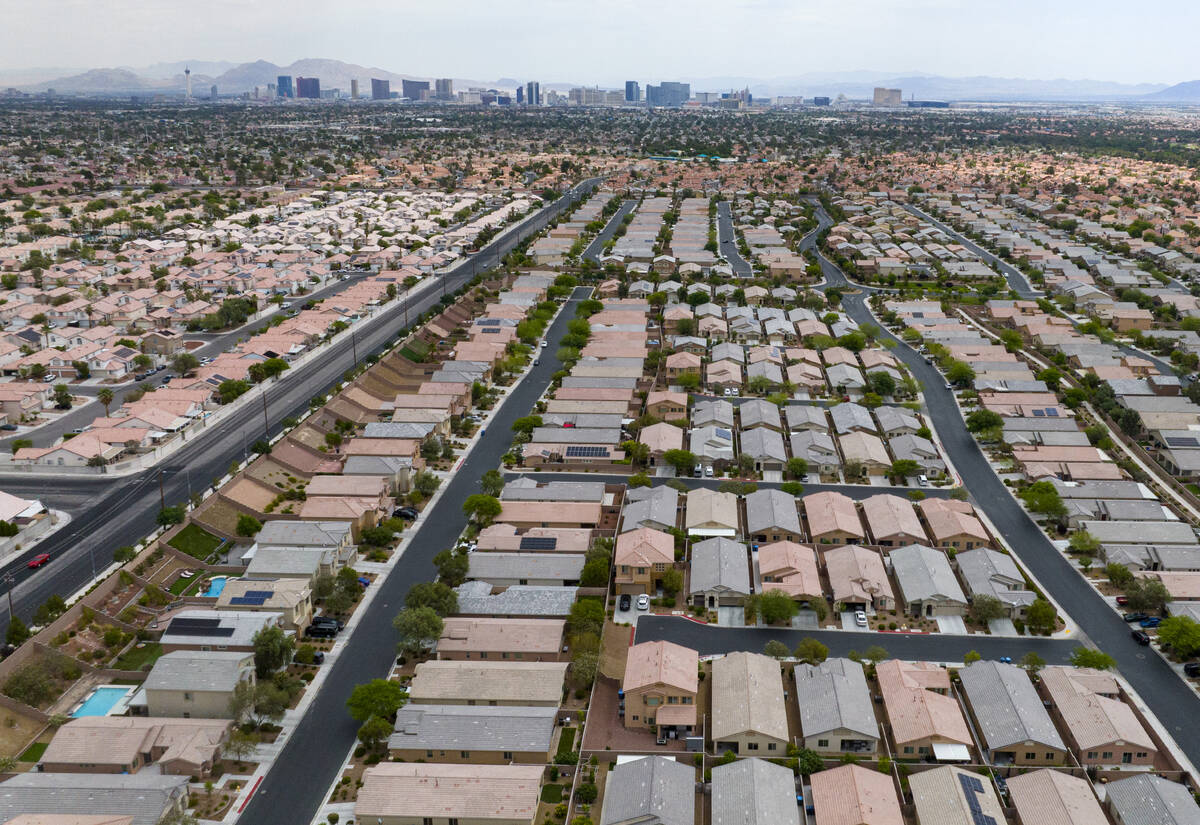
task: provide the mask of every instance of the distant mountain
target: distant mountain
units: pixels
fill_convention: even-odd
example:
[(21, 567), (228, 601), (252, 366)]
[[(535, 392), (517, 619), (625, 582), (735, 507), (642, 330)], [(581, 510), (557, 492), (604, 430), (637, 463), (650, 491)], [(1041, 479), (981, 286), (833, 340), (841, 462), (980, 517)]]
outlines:
[(80, 74), (47, 80), (24, 87), (24, 91), (34, 91), (41, 92), (53, 87), (58, 93), (90, 94), (126, 94), (134, 92), (167, 91), (172, 83), (168, 80), (154, 80), (143, 77), (128, 69), (116, 68), (91, 69)]
[(1165, 102), (1200, 102), (1200, 79), (1177, 84), (1147, 96), (1148, 99)]
[(144, 67), (123, 67), (145, 78), (152, 79), (169, 80), (182, 75), (189, 67), (194, 78), (198, 76), (215, 77), (239, 65), (230, 61), (186, 60), (166, 63), (159, 63)]

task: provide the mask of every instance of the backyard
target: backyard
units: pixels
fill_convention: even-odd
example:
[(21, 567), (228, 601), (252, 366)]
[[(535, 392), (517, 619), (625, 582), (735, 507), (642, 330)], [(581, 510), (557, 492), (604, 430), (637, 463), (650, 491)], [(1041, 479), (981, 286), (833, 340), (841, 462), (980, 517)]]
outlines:
[(173, 547), (201, 561), (205, 561), (212, 557), (214, 553), (222, 544), (222, 540), (192, 522), (188, 524), (168, 542)]

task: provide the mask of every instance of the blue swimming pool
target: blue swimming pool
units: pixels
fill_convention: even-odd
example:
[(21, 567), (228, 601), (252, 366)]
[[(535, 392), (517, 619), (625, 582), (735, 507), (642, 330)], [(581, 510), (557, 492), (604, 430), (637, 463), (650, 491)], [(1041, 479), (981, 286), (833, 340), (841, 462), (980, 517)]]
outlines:
[(129, 695), (133, 688), (125, 686), (102, 686), (96, 688), (78, 708), (70, 715), (74, 717), (93, 717), (109, 715), (118, 704)]
[(202, 595), (206, 597), (219, 597), (225, 586), (227, 580), (227, 576), (216, 576), (211, 579), (207, 589)]

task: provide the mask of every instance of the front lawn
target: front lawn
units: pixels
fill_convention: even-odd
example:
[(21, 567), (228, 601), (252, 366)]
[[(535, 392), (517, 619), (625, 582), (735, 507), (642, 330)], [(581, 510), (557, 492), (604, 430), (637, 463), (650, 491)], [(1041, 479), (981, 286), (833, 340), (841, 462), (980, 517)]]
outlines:
[(187, 525), (168, 542), (171, 546), (202, 561), (206, 561), (221, 544), (221, 540), (216, 536), (206, 531), (193, 522)]

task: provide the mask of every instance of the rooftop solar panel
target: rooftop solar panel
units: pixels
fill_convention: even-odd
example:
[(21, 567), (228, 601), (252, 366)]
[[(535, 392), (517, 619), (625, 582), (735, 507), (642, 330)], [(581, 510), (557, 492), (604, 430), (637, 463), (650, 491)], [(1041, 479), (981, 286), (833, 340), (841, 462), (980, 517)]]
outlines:
[(519, 549), (524, 550), (552, 550), (556, 548), (557, 542), (557, 537), (524, 537), (520, 539)]
[(566, 448), (566, 456), (571, 457), (609, 457), (609, 451), (608, 447), (571, 445)]

